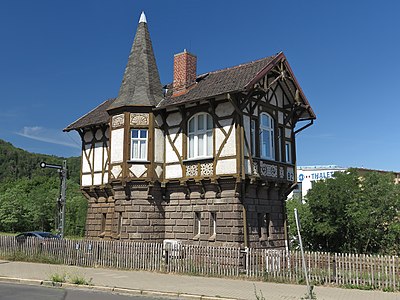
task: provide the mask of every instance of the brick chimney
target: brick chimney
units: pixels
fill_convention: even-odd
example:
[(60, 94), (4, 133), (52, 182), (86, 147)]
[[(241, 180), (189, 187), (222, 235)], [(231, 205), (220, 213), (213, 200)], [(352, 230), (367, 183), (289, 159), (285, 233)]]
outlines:
[(189, 88), (196, 82), (196, 78), (197, 58), (196, 56), (188, 52), (184, 48), (184, 51), (180, 53), (174, 55), (174, 66), (173, 89), (173, 96), (177, 96), (186, 93)]

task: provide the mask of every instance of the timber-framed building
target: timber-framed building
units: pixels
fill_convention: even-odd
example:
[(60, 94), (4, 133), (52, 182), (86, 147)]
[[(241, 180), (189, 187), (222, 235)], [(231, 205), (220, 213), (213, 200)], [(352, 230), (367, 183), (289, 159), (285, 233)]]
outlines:
[(82, 138), (82, 157), (81, 188), (89, 203), (85, 235), (91, 238), (120, 239), (159, 242), (166, 240), (178, 240), (184, 243), (229, 246), (282, 248), (285, 244), (285, 199), (296, 185), (296, 133), (311, 125), (316, 117), (282, 52), (265, 58), (229, 68), (200, 75), (196, 73), (196, 56), (186, 51), (174, 56), (174, 78), (172, 83), (163, 87), (160, 81), (146, 19), (142, 12), (118, 96), (104, 102), (67, 127), (64, 131), (77, 130)]

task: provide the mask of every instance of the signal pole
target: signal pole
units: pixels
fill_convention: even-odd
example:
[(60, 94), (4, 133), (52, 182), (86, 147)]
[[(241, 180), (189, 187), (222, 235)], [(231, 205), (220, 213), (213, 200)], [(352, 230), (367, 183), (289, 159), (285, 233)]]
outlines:
[(67, 171), (66, 160), (64, 160), (62, 165), (58, 165), (48, 164), (44, 162), (41, 162), (40, 165), (41, 168), (48, 168), (57, 169), (60, 177), (60, 194), (58, 200), (57, 198), (58, 206), (58, 229), (62, 238), (64, 238), (65, 230), (65, 213), (66, 199), (67, 177)]

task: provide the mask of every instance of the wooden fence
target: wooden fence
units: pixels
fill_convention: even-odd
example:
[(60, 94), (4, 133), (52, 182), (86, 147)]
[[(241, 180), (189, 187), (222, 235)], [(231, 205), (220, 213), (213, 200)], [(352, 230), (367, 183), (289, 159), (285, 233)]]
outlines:
[[(315, 284), (334, 284), (340, 286), (348, 286), (390, 290), (400, 290), (400, 259), (396, 256), (353, 254), (330, 253), (320, 252), (305, 252), (305, 258), (310, 280)], [(267, 280), (298, 283), (305, 281), (305, 278), (300, 251), (293, 251), (289, 252), (283, 251), (260, 249), (248, 249), (246, 257), (247, 259), (247, 266), (246, 271), (248, 276)]]
[[(164, 246), (160, 243), (129, 242), (119, 241), (83, 240), (77, 241), (65, 239), (59, 240), (54, 239), (42, 240), (31, 238), (18, 242), (13, 236), (0, 236), (0, 257), (18, 259), (19, 256), (27, 256), (37, 261), (45, 261), (69, 265), (126, 269), (213, 276), (228, 276), (232, 277), (245, 276), (261, 280), (295, 283), (303, 283), (305, 279), (300, 252), (294, 251), (288, 252), (276, 250), (256, 249), (249, 248), (245, 250), (238, 248), (219, 247), (173, 244)], [(349, 285), (356, 287), (364, 287), (389, 290), (400, 290), (400, 258), (395, 256), (387, 256), (310, 252), (306, 252), (306, 261), (310, 279), (315, 284), (322, 284)]]

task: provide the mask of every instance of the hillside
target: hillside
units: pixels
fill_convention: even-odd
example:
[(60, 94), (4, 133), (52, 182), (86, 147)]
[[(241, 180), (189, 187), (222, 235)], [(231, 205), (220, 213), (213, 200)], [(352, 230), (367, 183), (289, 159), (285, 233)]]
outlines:
[(48, 176), (52, 174), (54, 175), (55, 170), (43, 169), (40, 168), (39, 164), (44, 161), (48, 163), (62, 165), (63, 160), (67, 159), (68, 178), (79, 184), (80, 168), (80, 157), (63, 158), (61, 157), (33, 153), (14, 147), (12, 144), (0, 139), (0, 183), (5, 181), (22, 179), (23, 178), (31, 178), (36, 175), (44, 175)]
[[(10, 143), (0, 140), (0, 232), (17, 232), (37, 230), (46, 231), (51, 231), (56, 229), (57, 201), (59, 194), (60, 179), (55, 169), (44, 169), (40, 168), (39, 163), (44, 161), (51, 164), (57, 164), (61, 165), (65, 158), (47, 155), (31, 153), (15, 147)], [(80, 191), (79, 181), (80, 173), (80, 157), (66, 158), (68, 173), (66, 204), (66, 235), (83, 235), (86, 218), (87, 206), (87, 202)]]

